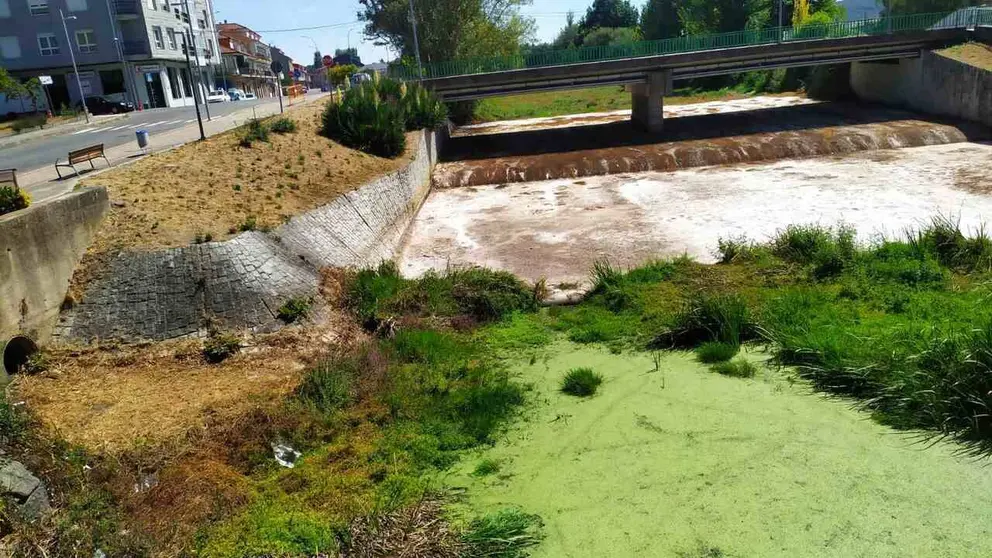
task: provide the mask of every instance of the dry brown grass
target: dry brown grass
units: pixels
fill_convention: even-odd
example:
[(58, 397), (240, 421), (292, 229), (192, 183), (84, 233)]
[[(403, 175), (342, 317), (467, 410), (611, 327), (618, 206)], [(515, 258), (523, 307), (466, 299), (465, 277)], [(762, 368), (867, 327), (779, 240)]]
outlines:
[(17, 377), (13, 387), (17, 397), (23, 400), (44, 425), (69, 442), (105, 454), (175, 454), (198, 437), (205, 427), (242, 415), (261, 401), (279, 400), (296, 387), (305, 368), (336, 345), (349, 343), (360, 333), (344, 316), (334, 315), (325, 323), (247, 339), (239, 354), (219, 364), (209, 364), (202, 358), (200, 341), (168, 342), (138, 346), (103, 346), (80, 348), (56, 348), (51, 350), (52, 367), (42, 375)]
[[(238, 129), (170, 151), (152, 155), (140, 161), (83, 181), (81, 185), (101, 185), (107, 187), (114, 204), (95, 240), (93, 249), (98, 252), (114, 248), (161, 248), (188, 245), (199, 235), (211, 234), (214, 240), (222, 240), (233, 235), (248, 216), (255, 216), (259, 227), (276, 227), (287, 218), (322, 205), (378, 176), (396, 170), (408, 162), (409, 155), (392, 160), (375, 157), (342, 146), (317, 134), (323, 103), (308, 103), (285, 113), (299, 125), (297, 132), (283, 135), (271, 133), (269, 143), (257, 142), (249, 149), (238, 145)], [(407, 145), (417, 145), (412, 138)]]
[(938, 53), (946, 57), (980, 68), (992, 71), (992, 46), (976, 42), (970, 42), (938, 51)]

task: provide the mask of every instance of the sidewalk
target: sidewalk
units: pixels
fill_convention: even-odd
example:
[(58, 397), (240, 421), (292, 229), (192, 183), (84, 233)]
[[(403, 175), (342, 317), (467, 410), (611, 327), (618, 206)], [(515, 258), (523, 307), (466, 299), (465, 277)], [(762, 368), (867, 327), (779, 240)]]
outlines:
[[(70, 192), (81, 179), (94, 177), (105, 171), (106, 163), (102, 159), (95, 161), (98, 171), (91, 171), (87, 162), (77, 166), (83, 171), (81, 176), (68, 176), (60, 180), (53, 165), (34, 170), (17, 176), (22, 188), (30, 194), (34, 203)], [(160, 135), (151, 134), (147, 151), (139, 148), (136, 141), (107, 149), (106, 154), (113, 167), (141, 159), (144, 155), (169, 150), (198, 140), (200, 136), (197, 122), (182, 128), (171, 130)], [(204, 113), (203, 117), (204, 133), (209, 137), (225, 132), (243, 124), (253, 117), (266, 117), (279, 113), (279, 102), (275, 101), (207, 121)], [(316, 94), (297, 100), (290, 106), (288, 98), (283, 99), (287, 112), (299, 106), (324, 99), (328, 94)]]

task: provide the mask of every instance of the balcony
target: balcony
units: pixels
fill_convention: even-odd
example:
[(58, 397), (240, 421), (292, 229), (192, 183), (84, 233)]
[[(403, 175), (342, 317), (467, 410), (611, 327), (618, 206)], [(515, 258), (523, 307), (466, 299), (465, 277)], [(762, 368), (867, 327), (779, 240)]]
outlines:
[(141, 14), (141, 4), (140, 0), (113, 0), (113, 5), (116, 15), (121, 17), (126, 16), (137, 16)]
[(146, 56), (150, 56), (151, 52), (150, 51), (149, 44), (145, 41), (133, 41), (125, 40), (121, 42), (124, 55), (129, 56), (141, 55)]

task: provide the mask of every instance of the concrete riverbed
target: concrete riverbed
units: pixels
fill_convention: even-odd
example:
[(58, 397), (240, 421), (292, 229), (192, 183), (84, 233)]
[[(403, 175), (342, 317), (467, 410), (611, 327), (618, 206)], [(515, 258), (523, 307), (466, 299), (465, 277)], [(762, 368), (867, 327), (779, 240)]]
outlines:
[(546, 277), (551, 285), (585, 280), (594, 261), (604, 259), (629, 267), (650, 258), (687, 254), (703, 261), (712, 261), (719, 238), (746, 236), (761, 241), (791, 223), (849, 224), (857, 229), (861, 239), (904, 234), (905, 228), (940, 214), (958, 218), (967, 232), (992, 219), (992, 144), (964, 142), (766, 163), (708, 166), (672, 172), (647, 172), (434, 190), (411, 228), (401, 259), (401, 270), (409, 277), (450, 266), (480, 265), (507, 270), (531, 281)]

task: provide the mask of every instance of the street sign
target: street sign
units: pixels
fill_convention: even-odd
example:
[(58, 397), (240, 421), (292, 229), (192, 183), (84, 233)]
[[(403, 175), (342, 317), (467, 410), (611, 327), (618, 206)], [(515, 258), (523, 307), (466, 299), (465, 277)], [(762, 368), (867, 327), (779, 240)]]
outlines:
[(281, 62), (277, 60), (273, 60), (270, 67), (273, 73), (277, 75), (283, 73), (283, 67)]
[(293, 72), (294, 79), (300, 79), (302, 75), (302, 73), (299, 69), (295, 69)]
[(325, 67), (330, 67), (334, 65), (334, 63), (333, 58), (329, 55), (324, 55), (322, 58), (322, 62)]
[(39, 76), (39, 80), (42, 85), (52, 85), (53, 81), (52, 77), (47, 75), (42, 75), (44, 76)]

